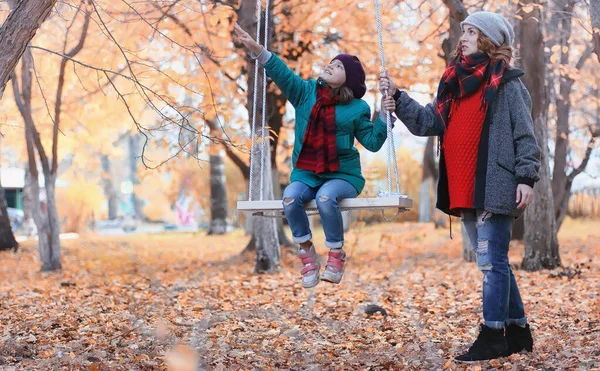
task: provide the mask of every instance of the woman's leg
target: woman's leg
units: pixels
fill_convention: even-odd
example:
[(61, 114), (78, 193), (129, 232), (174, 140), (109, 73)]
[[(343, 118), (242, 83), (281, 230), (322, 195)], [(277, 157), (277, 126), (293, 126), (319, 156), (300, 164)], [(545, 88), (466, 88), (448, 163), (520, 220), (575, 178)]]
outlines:
[(510, 354), (525, 350), (532, 351), (533, 341), (525, 314), (524, 307), (516, 280), (508, 259), (508, 254), (514, 218), (510, 216), (498, 215), (481, 212), (478, 217), (482, 224), (478, 226), (479, 239), (478, 243), (483, 255), (487, 245), (487, 258), (483, 258), (484, 264), (479, 266), (484, 273), (483, 296), (483, 304), (485, 325), (492, 328), (502, 329), (506, 326), (505, 335), (507, 350), (506, 354)]
[(509, 267), (510, 271), (510, 284), (509, 305), (507, 325), (518, 325), (524, 328), (527, 324), (527, 319), (525, 314), (524, 307), (516, 279), (511, 267)]
[(508, 350), (508, 354), (513, 354), (525, 350), (531, 352), (533, 349), (533, 340), (530, 327), (527, 323), (527, 318), (525, 314), (524, 307), (514, 273), (511, 267), (510, 274), (510, 287), (508, 317), (505, 331)]
[[(511, 234), (514, 221), (513, 217), (494, 214), (481, 210), (477, 210), (475, 222), (476, 226), (476, 242), (475, 249), (477, 264), (483, 275), (483, 308), (484, 326), (482, 326), (477, 339), (466, 353), (454, 358), (458, 361), (467, 362), (499, 358), (507, 355), (508, 349), (504, 329), (505, 323), (508, 318), (509, 310), (511, 282), (511, 271), (508, 259), (508, 252)], [(473, 214), (467, 214), (467, 219), (471, 218)]]
[(503, 329), (509, 316), (509, 308), (511, 288), (511, 270), (508, 258), (508, 253), (514, 218), (510, 216), (500, 215), (478, 210), (477, 230), (478, 234), (477, 261), (479, 268), (484, 275), (483, 284), (483, 315), (486, 326), (495, 329)]

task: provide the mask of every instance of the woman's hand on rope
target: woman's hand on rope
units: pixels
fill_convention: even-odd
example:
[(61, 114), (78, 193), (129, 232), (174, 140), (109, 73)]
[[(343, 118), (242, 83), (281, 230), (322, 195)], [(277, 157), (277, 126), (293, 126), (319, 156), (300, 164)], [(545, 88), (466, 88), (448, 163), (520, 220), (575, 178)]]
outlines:
[(393, 98), (392, 96), (387, 96), (383, 95), (381, 101), (381, 107), (386, 111), (390, 112), (390, 113), (395, 111), (396, 107), (396, 103)]
[(518, 184), (517, 189), (516, 201), (518, 204), (517, 209), (523, 209), (527, 206), (533, 202), (534, 196), (533, 188), (528, 185), (524, 184)]
[(257, 43), (247, 32), (240, 27), (238, 23), (235, 23), (234, 27), (234, 31), (237, 37), (244, 45), (247, 49), (257, 55), (262, 51), (262, 46)]
[(382, 72), (380, 75), (379, 90), (385, 97), (386, 93), (389, 96), (393, 96), (397, 90), (395, 85), (391, 78), (390, 79), (389, 74), (385, 73)]

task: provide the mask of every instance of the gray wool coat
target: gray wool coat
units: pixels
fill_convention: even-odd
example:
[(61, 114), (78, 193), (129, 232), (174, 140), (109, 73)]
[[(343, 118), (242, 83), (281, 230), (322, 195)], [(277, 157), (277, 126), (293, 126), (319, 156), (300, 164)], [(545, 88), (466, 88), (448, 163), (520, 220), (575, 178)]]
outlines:
[[(539, 180), (538, 171), (540, 167), (540, 149), (536, 142), (531, 113), (531, 98), (526, 88), (519, 78), (524, 74), (520, 69), (506, 69), (502, 82), (486, 115), (482, 130), (477, 159), (475, 183), (474, 208), (481, 209), (497, 214), (519, 217), (523, 211), (516, 208), (516, 190), (518, 184), (526, 184), (533, 187), (534, 183)], [(406, 126), (413, 135), (422, 136), (443, 136), (443, 130), (435, 113), (435, 104), (421, 105), (404, 92), (395, 95), (396, 103), (396, 115)], [(450, 202), (448, 188), (448, 182), (443, 150), (440, 155), (439, 175), (436, 207), (449, 215), (461, 216), (449, 209)]]

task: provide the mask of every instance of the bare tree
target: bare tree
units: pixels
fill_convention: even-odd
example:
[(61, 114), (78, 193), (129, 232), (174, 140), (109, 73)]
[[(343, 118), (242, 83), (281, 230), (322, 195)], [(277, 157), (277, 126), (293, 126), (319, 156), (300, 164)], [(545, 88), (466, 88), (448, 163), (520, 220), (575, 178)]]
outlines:
[(517, 13), (521, 18), (519, 28), (520, 52), (522, 60), (522, 65), (526, 72), (523, 81), (527, 87), (532, 97), (532, 114), (536, 139), (541, 148), (541, 167), (539, 173), (540, 179), (534, 188), (535, 202), (528, 206), (525, 212), (525, 225), (535, 225), (535, 228), (525, 228), (525, 254), (522, 267), (527, 270), (537, 270), (545, 268), (554, 268), (560, 265), (560, 260), (556, 224), (554, 214), (554, 204), (551, 186), (549, 163), (548, 137), (546, 100), (548, 95), (545, 88), (546, 70), (544, 55), (544, 41), (541, 21), (542, 17), (541, 4), (539, 0), (524, 0), (519, 5)]
[[(18, 62), (25, 50), (29, 41), (33, 38), (40, 26), (51, 12), (56, 0), (22, 0), (16, 3), (12, 0), (9, 0), (9, 4), (11, 8), (11, 12), (0, 28), (0, 100), (2, 99), (5, 88), (8, 81), (11, 77)], [(3, 192), (0, 188), (0, 233), (0, 249), (9, 249), (18, 247), (12, 231), (8, 217), (6, 202), (4, 196)]]
[[(208, 230), (208, 234), (225, 234), (227, 230), (228, 203), (226, 181), (224, 157), (219, 147), (214, 150), (209, 150), (210, 182), (210, 203), (211, 215), (210, 224)], [(205, 120), (211, 131), (215, 132), (214, 136), (218, 136), (218, 126), (213, 120)]]
[(41, 25), (50, 13), (56, 1), (57, 0), (23, 0), (16, 2), (13, 0), (8, 0), (12, 10), (0, 29), (0, 101), (2, 98), (6, 85), (18, 62), (25, 50), (29, 42), (34, 36)]
[[(568, 203), (571, 193), (571, 188), (574, 178), (585, 169), (592, 151), (586, 151), (586, 155), (579, 166), (568, 173), (568, 156), (570, 152), (570, 133), (571, 91), (575, 81), (570, 73), (559, 72), (559, 88), (555, 101), (557, 114), (556, 121), (555, 149), (554, 154), (554, 166), (552, 174), (552, 188), (554, 200), (554, 213), (558, 230), (561, 226), (568, 209)], [(572, 50), (569, 46), (572, 28), (573, 10), (579, 0), (570, 0), (565, 2), (561, 1), (554, 14), (560, 21), (555, 29), (550, 29), (548, 33), (554, 33), (555, 42), (560, 46), (560, 65), (565, 66), (571, 66), (570, 55)], [(593, 52), (591, 44), (583, 51), (575, 65), (575, 70), (580, 71)]]
[[(90, 11), (85, 11), (84, 21), (80, 36), (76, 45), (62, 57), (59, 69), (58, 82), (55, 97), (53, 122), (51, 158), (48, 156), (33, 118), (31, 102), (32, 82), (32, 73), (35, 69), (34, 59), (30, 49), (27, 49), (23, 55), (21, 74), (21, 87), (20, 87), (15, 73), (13, 73), (13, 89), (15, 101), (25, 123), (25, 133), (27, 146), (29, 170), (32, 176), (34, 197), (33, 216), (38, 232), (39, 246), (43, 271), (62, 269), (61, 249), (59, 236), (60, 230), (60, 225), (55, 195), (55, 185), (58, 167), (58, 136), (60, 129), (61, 112), (66, 68), (69, 58), (75, 57), (83, 48), (89, 25)], [(35, 155), (36, 151), (38, 155), (44, 177), (44, 186), (46, 193), (46, 199), (44, 204), (40, 204), (38, 180), (39, 176)]]

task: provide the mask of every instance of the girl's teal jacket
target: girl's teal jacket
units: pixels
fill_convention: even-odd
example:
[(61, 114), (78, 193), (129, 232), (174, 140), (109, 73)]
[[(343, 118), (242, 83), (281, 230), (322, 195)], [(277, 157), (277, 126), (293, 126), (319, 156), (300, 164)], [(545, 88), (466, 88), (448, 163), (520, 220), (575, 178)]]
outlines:
[(351, 183), (359, 194), (363, 190), (365, 182), (361, 172), (360, 154), (354, 146), (355, 137), (367, 149), (373, 152), (378, 151), (385, 142), (387, 135), (386, 123), (378, 117), (374, 125), (371, 121), (370, 108), (366, 102), (361, 99), (354, 99), (346, 104), (339, 104), (335, 106), (336, 135), (336, 145), (340, 166), (337, 171), (318, 174), (311, 171), (296, 168), (295, 164), (302, 149), (302, 144), (311, 111), (316, 101), (316, 94), (317, 84), (325, 84), (321, 81), (312, 80), (304, 80), (291, 71), (284, 62), (274, 54), (263, 50), (263, 54), (267, 53), (271, 55), (264, 64), (267, 73), (272, 79), (295, 109), (295, 139), (292, 159), (293, 169), (290, 178), (290, 182), (299, 181), (311, 187), (319, 187), (326, 181), (330, 179), (342, 179)]

